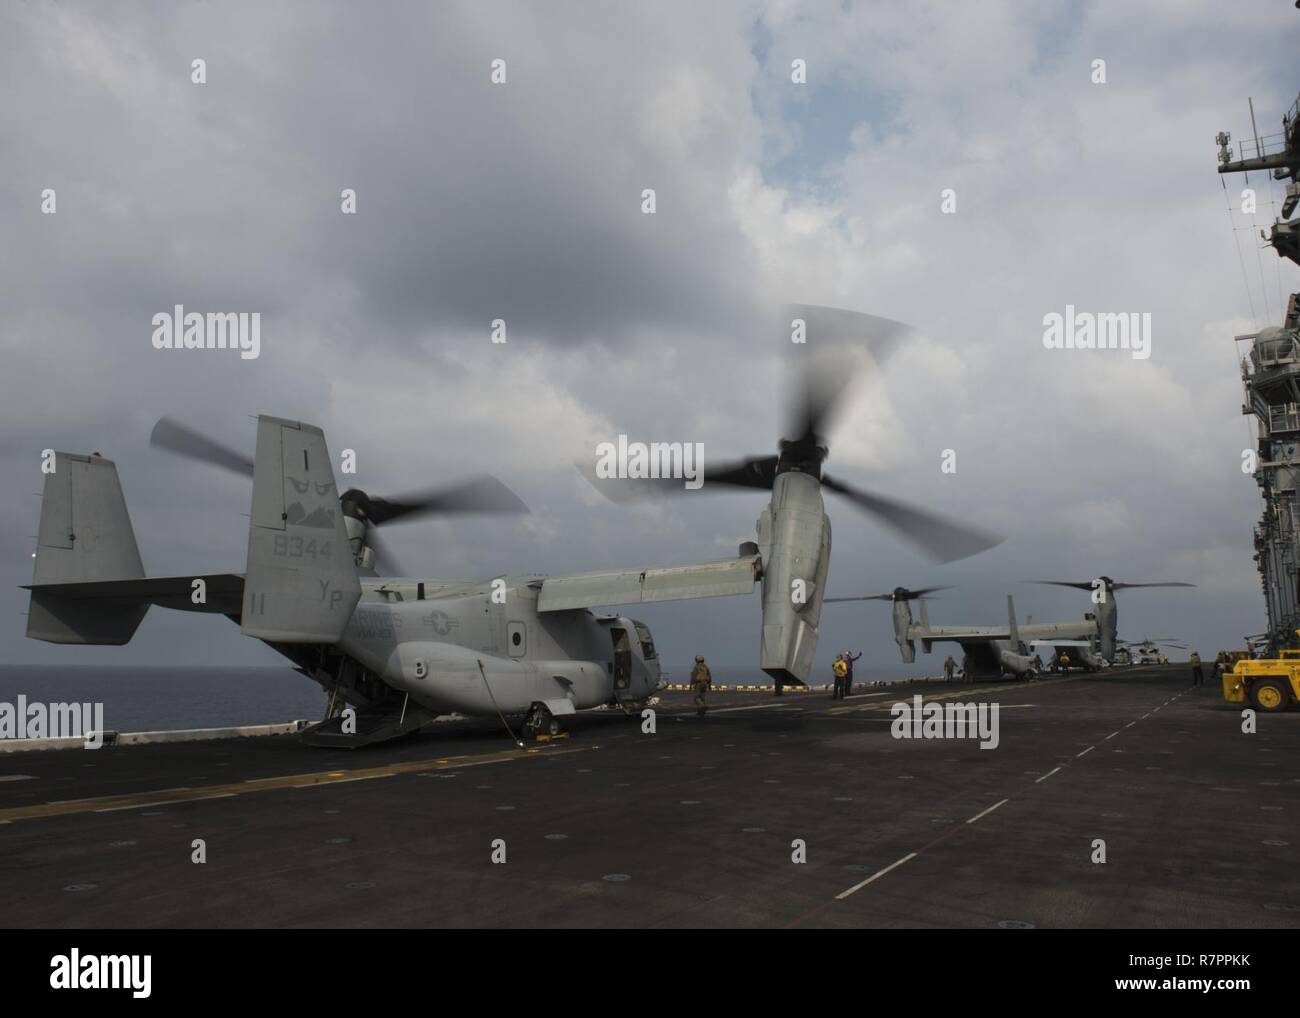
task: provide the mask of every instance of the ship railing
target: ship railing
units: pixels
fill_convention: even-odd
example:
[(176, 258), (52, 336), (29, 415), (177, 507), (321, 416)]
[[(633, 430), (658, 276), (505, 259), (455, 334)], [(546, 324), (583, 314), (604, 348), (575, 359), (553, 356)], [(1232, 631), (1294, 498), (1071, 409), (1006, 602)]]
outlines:
[[(1238, 161), (1262, 158), (1287, 152), (1289, 142), (1287, 131), (1280, 131), (1268, 135), (1264, 135), (1257, 139), (1253, 137), (1244, 138), (1237, 141)], [(1293, 118), (1290, 122), (1295, 123)]]
[(1293, 403), (1270, 405), (1268, 409), (1268, 424), (1270, 434), (1282, 432), (1300, 431), (1300, 405)]

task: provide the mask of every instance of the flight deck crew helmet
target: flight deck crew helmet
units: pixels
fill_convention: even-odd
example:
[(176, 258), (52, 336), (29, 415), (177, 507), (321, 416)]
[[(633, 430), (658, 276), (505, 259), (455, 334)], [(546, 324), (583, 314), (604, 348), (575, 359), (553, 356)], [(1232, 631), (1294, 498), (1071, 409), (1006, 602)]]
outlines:
[(695, 658), (695, 662), (700, 663), (704, 663), (704, 657), (701, 655), (697, 655)]

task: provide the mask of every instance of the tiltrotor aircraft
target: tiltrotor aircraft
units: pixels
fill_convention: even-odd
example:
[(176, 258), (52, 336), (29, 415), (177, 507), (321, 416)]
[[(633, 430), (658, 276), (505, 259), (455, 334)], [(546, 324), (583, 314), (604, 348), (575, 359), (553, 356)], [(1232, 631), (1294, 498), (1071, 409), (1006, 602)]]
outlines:
[(1118, 617), (1115, 592), (1124, 589), (1167, 587), (1194, 587), (1194, 584), (1182, 582), (1134, 583), (1113, 581), (1109, 576), (1102, 576), (1090, 581), (1027, 581), (1043, 585), (1063, 586), (1091, 592), (1092, 608), (1091, 614), (1095, 614), (1098, 643), (1097, 650), (1102, 661), (1114, 662), (1117, 643)]
[(750, 593), (762, 581), (761, 666), (779, 682), (803, 683), (810, 672), (829, 561), (830, 526), (822, 507), (822, 486), (845, 495), (944, 559), (975, 553), (998, 539), (826, 477), (820, 469), (827, 452), (820, 425), (844, 384), (806, 375), (799, 422), (778, 455), (708, 471), (714, 485), (771, 488), (771, 499), (759, 516), (757, 542), (743, 543), (736, 558), (695, 564), (556, 576), (506, 575), (462, 582), (376, 576), (378, 526), (403, 517), (442, 512), (523, 510), (523, 504), (493, 478), (414, 496), (381, 499), (354, 488), (339, 494), (323, 432), (316, 425), (260, 415), (253, 461), (167, 419), (155, 426), (153, 443), (253, 477), (246, 572), (146, 578), (114, 463), (101, 457), (58, 453), (45, 482), (27, 635), (51, 643), (118, 645), (130, 641), (150, 605), (225, 615), (286, 657), (331, 694), (331, 705), (352, 707), (307, 732), (314, 744), (353, 746), (402, 735), (443, 714), (525, 719), (525, 732), (557, 731), (556, 718), (589, 708), (614, 705), (635, 713), (661, 683), (659, 661), (650, 630), (631, 617), (594, 615), (593, 608)]
[[(892, 601), (895, 638), (904, 663), (915, 661), (915, 641), (921, 641), (923, 653), (930, 653), (934, 642), (957, 642), (963, 649), (963, 671), (967, 677), (991, 678), (1006, 675), (1032, 677), (1037, 674), (1038, 666), (1031, 651), (1035, 644), (1057, 640), (1086, 640), (1097, 636), (1096, 622), (1090, 618), (1076, 622), (1018, 625), (1012, 596), (1007, 597), (1008, 622), (1006, 626), (978, 627), (932, 626), (928, 618), (927, 595), (948, 587), (933, 587), (916, 590), (900, 587), (888, 594), (853, 597), (827, 598), (828, 603), (874, 600)], [(915, 625), (910, 605), (913, 600), (920, 603), (920, 625)]]

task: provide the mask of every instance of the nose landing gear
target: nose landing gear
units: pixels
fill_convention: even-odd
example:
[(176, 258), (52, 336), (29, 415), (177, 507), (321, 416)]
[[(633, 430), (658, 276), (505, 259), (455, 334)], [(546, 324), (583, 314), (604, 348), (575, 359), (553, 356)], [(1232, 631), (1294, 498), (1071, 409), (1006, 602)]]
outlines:
[(535, 740), (547, 740), (559, 737), (561, 733), (561, 727), (558, 721), (545, 704), (534, 704), (529, 712), (523, 726), (523, 734), (526, 739)]

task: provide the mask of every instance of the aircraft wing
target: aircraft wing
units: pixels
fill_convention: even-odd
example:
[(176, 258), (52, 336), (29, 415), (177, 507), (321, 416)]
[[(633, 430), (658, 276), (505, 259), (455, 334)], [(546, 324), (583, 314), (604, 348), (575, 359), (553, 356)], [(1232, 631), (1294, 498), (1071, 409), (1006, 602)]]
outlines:
[(953, 641), (964, 643), (972, 643), (989, 642), (995, 640), (1009, 640), (1009, 627), (965, 627), (933, 626), (929, 627), (913, 626), (908, 629), (907, 638), (912, 640)]
[[(135, 605), (150, 604), (177, 610), (233, 615), (238, 617), (241, 611), (244, 577), (240, 574), (209, 574), (117, 580), (103, 580), (25, 585), (35, 596), (47, 595), (73, 601), (95, 601), (110, 605)], [(206, 603), (193, 603), (194, 580), (204, 580)]]
[[(907, 638), (912, 640), (951, 641), (963, 643), (978, 643), (1010, 639), (1010, 625), (986, 627), (913, 626), (908, 629)], [(1048, 623), (1018, 626), (1018, 636), (1020, 641), (1085, 639), (1097, 634), (1096, 622), (1088, 620), (1080, 620), (1076, 622), (1060, 623)]]
[(761, 572), (761, 558), (757, 553), (731, 559), (688, 565), (596, 572), (548, 578), (541, 581), (538, 597), (538, 612), (551, 612), (605, 606), (625, 605), (746, 594), (752, 592)]

